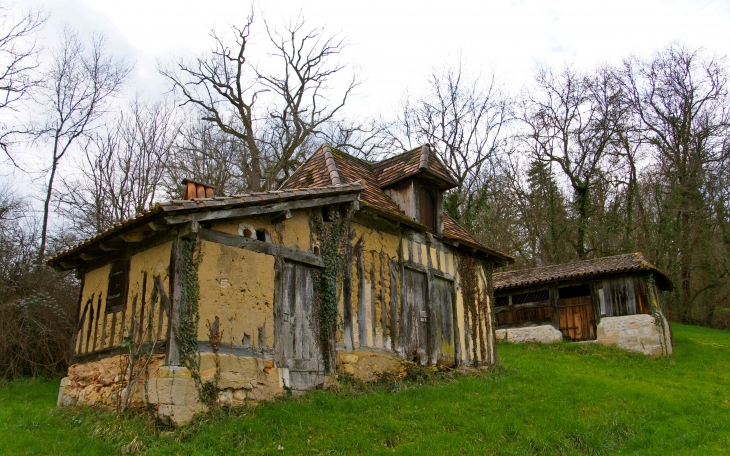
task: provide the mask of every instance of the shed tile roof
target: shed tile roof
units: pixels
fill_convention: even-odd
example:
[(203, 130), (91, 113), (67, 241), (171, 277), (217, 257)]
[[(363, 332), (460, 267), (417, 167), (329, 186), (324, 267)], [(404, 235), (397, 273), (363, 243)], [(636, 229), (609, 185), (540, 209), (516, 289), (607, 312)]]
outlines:
[(494, 275), (495, 290), (500, 290), (538, 285), (546, 283), (563, 281), (578, 278), (644, 270), (653, 272), (656, 276), (659, 288), (663, 290), (673, 290), (673, 285), (671, 280), (651, 263), (645, 259), (641, 253), (626, 254), (568, 263), (498, 273)]

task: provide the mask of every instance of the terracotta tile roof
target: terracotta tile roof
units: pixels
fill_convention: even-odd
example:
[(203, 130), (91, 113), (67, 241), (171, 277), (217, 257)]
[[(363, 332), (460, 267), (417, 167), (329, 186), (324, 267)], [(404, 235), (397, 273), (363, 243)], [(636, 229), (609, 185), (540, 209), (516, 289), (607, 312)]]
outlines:
[[(444, 175), (444, 181), (454, 182), (445, 167), (432, 150), (428, 148), (429, 156), (424, 155), (421, 147), (385, 160), (372, 164), (323, 144), (282, 186), (285, 190), (309, 186), (316, 182), (320, 184), (330, 182), (334, 170), (343, 183), (362, 182), (365, 186), (360, 197), (361, 204), (374, 213), (409, 225), (424, 232), (427, 228), (417, 221), (407, 216), (383, 190), (384, 182), (394, 183), (401, 179), (424, 171), (418, 169), (419, 163), (427, 162), (431, 173)], [(498, 258), (507, 263), (513, 263), (514, 259), (506, 255), (488, 248), (482, 244), (446, 214), (444, 214), (444, 237), (485, 252)], [(332, 158), (334, 168), (327, 163), (328, 158)], [(407, 167), (406, 172), (399, 172), (398, 167)], [(389, 173), (385, 179), (382, 173)], [(415, 160), (415, 166), (410, 161)]]
[(238, 195), (207, 198), (196, 198), (188, 200), (174, 200), (167, 202), (155, 204), (151, 209), (138, 214), (134, 217), (117, 222), (113, 226), (91, 238), (82, 241), (58, 252), (47, 260), (47, 264), (54, 266), (58, 265), (60, 261), (94, 247), (117, 234), (137, 228), (167, 215), (182, 213), (191, 213), (258, 205), (281, 201), (297, 200), (341, 194), (362, 192), (366, 187), (357, 182), (340, 185), (330, 185), (307, 188), (262, 192)]
[(428, 144), (389, 158), (373, 164), (372, 166), (378, 177), (381, 189), (404, 179), (420, 173), (424, 173), (432, 175), (442, 182), (441, 189), (446, 190), (454, 188), (458, 185), (446, 167), (442, 162), (438, 156)]
[(556, 282), (583, 277), (608, 275), (617, 273), (646, 270), (654, 272), (658, 287), (662, 290), (672, 291), (673, 287), (671, 280), (651, 263), (646, 260), (641, 253), (636, 253), (619, 255), (575, 262), (499, 273), (494, 274), (495, 290), (500, 290), (537, 285), (545, 283)]
[[(360, 202), (377, 213), (391, 217), (408, 224), (417, 226), (426, 229), (421, 224), (405, 215), (394, 201), (381, 190), (378, 179), (371, 165), (367, 162), (335, 149), (331, 149), (331, 153), (342, 184), (357, 182), (361, 182), (365, 187), (361, 194)], [(315, 183), (325, 183), (330, 186), (330, 171), (326, 165), (325, 154), (329, 146), (322, 146), (301, 166), (294, 173), (282, 186), (283, 189), (294, 189), (311, 186), (310, 182)]]

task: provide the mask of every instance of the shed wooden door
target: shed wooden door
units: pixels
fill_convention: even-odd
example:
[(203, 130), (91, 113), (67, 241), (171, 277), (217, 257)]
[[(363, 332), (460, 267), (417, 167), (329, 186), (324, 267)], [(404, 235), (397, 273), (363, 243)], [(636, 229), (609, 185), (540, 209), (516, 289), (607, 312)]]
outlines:
[(404, 358), (424, 365), (428, 364), (428, 315), (426, 299), (426, 277), (424, 273), (405, 268), (403, 285), (405, 298), (402, 307), (400, 326), (400, 341)]
[(453, 366), (455, 363), (455, 348), (454, 325), (452, 301), (452, 294), (453, 286), (452, 282), (438, 277), (433, 278), (431, 306), (432, 308), (432, 323), (433, 328), (429, 328), (434, 333), (435, 341), (433, 345), (433, 362), (440, 365), (447, 366)]
[(276, 300), (275, 324), (276, 328), (276, 351), (278, 365), (289, 368), (292, 389), (297, 390), (310, 389), (323, 382), (323, 365), (320, 352), (312, 325), (314, 293), (313, 274), (311, 268), (300, 264), (285, 262), (280, 281), (281, 298)]
[(558, 301), (559, 325), (564, 339), (573, 341), (592, 340), (596, 340), (596, 327), (595, 316), (592, 301), (590, 296), (575, 297), (560, 299)]

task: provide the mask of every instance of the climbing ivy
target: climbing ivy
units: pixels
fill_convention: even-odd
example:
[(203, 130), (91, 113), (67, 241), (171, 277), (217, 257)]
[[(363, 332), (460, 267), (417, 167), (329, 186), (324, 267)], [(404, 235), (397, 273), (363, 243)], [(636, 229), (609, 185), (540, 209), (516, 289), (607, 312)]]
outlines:
[[(458, 253), (458, 267), (459, 279), (462, 291), (462, 295), (464, 303), (470, 317), (470, 329), (472, 356), (475, 365), (478, 364), (479, 357), (478, 348), (479, 333), (480, 329), (479, 320), (479, 306), (480, 296), (478, 272), (479, 262), (474, 256), (463, 253)], [(485, 347), (483, 343), (481, 352), (485, 352)]]
[(659, 301), (659, 298), (656, 293), (656, 288), (654, 276), (650, 274), (643, 277), (647, 287), (647, 292), (651, 307), (651, 311), (655, 324), (662, 333), (664, 340), (664, 345), (663, 349), (667, 355), (668, 353), (668, 347), (671, 342), (670, 340), (671, 336), (666, 333), (665, 317), (662, 312)]
[(341, 272), (345, 266), (341, 252), (345, 252), (342, 245), (346, 239), (347, 217), (343, 217), (336, 208), (330, 208), (326, 221), (321, 211), (313, 211), (313, 227), (320, 244), (320, 252), (324, 265), (322, 269), (314, 273), (315, 286), (316, 290), (313, 306), (313, 313), (318, 343), (323, 360), (325, 371), (329, 372), (331, 368), (331, 361), (334, 357), (338, 313), (337, 309), (338, 297), (338, 285)]
[(188, 368), (199, 392), (203, 391), (200, 376), (200, 355), (198, 349), (198, 337), (200, 288), (198, 277), (198, 272), (201, 256), (199, 239), (195, 239), (181, 239), (182, 245), (182, 265), (180, 281), (181, 289), (179, 308), (179, 326), (173, 329), (175, 339), (179, 353), (181, 365)]

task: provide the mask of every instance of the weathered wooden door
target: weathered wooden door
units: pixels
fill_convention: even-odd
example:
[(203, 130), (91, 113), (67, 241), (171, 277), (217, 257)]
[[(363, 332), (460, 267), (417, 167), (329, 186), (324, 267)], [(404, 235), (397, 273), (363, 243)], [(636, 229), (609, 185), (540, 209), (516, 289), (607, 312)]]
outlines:
[(428, 364), (428, 315), (426, 298), (427, 286), (426, 277), (424, 273), (405, 268), (404, 276), (404, 300), (402, 307), (400, 326), (400, 343), (404, 358), (424, 365)]
[(558, 307), (560, 331), (561, 331), (565, 340), (579, 341), (584, 340), (596, 340), (596, 327), (595, 316), (591, 296), (581, 296), (577, 297), (558, 299)]
[(434, 335), (434, 339), (432, 355), (432, 362), (439, 365), (448, 366), (453, 366), (455, 363), (455, 344), (452, 299), (453, 286), (452, 282), (439, 277), (434, 277), (432, 285), (432, 297), (431, 301), (432, 315), (432, 328), (429, 328)]
[(276, 335), (276, 351), (278, 365), (289, 368), (291, 383), (290, 387), (295, 390), (303, 390), (310, 389), (323, 382), (324, 378), (323, 365), (315, 333), (312, 326), (314, 293), (313, 274), (311, 268), (295, 263), (285, 262), (280, 281), (281, 296), (276, 301), (275, 317)]

